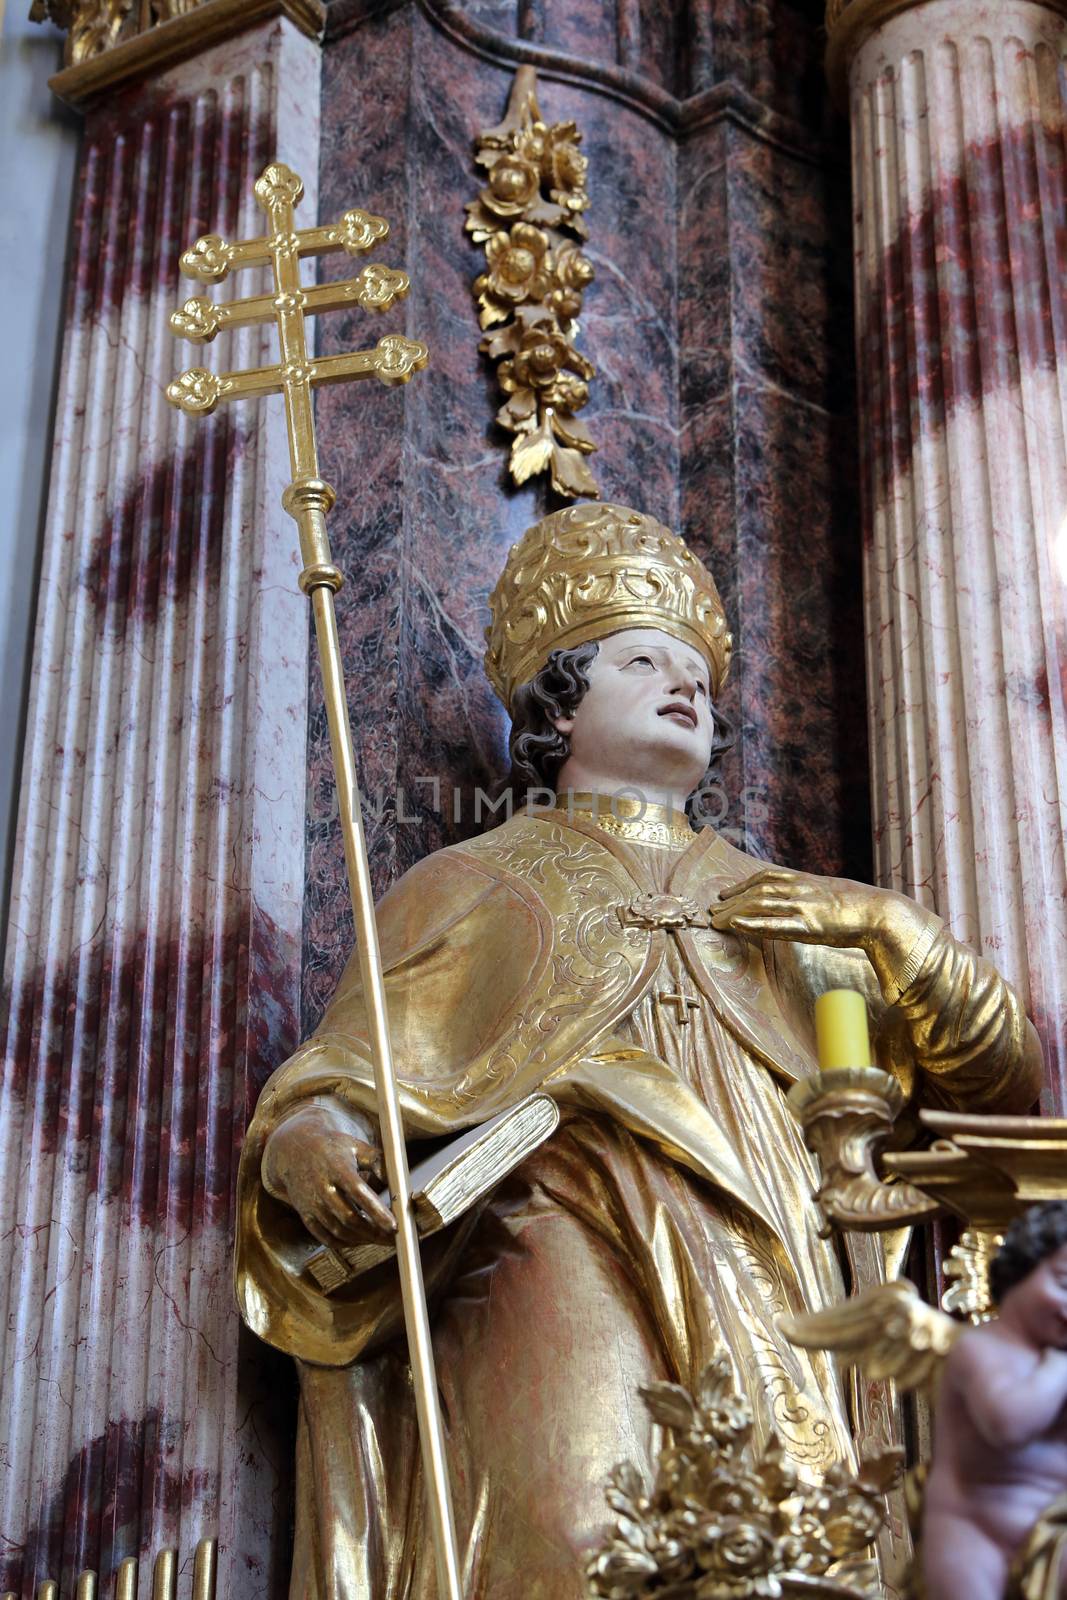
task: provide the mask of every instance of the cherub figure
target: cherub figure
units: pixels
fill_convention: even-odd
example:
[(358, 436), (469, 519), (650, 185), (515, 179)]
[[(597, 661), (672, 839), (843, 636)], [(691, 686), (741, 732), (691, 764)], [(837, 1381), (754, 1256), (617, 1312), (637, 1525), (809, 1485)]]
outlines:
[[(991, 1267), (991, 1291), (999, 1311), (998, 1319), (963, 1333), (955, 1342), (944, 1367), (936, 1404), (933, 1459), (925, 1489), (922, 1528), (922, 1560), (926, 1600), (1003, 1600), (1013, 1592), (1013, 1569), (1037, 1524), (1055, 1500), (1067, 1493), (1067, 1202), (1057, 1201), (1033, 1207), (1011, 1225)], [(1046, 1593), (1067, 1598), (1067, 1570)]]

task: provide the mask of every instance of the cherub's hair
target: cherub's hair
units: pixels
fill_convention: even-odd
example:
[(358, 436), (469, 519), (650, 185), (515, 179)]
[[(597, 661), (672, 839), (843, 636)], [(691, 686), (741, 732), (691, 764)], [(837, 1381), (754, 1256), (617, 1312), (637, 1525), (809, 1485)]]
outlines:
[(990, 1289), (993, 1302), (999, 1305), (1007, 1293), (1067, 1242), (1067, 1201), (1051, 1201), (1032, 1206), (1009, 1226), (1002, 1243), (992, 1260), (989, 1271)]
[[(528, 790), (540, 788), (554, 791), (556, 778), (571, 753), (569, 739), (554, 727), (553, 718), (572, 717), (589, 687), (588, 669), (598, 653), (598, 643), (590, 642), (577, 647), (552, 651), (545, 666), (533, 678), (515, 690), (512, 704), (512, 726), (509, 741), (511, 768), (506, 784), (512, 791), (512, 805), (521, 806)], [(697, 829), (710, 819), (701, 813), (704, 790), (714, 783), (723, 753), (734, 743), (733, 728), (716, 709), (710, 764), (685, 809)]]

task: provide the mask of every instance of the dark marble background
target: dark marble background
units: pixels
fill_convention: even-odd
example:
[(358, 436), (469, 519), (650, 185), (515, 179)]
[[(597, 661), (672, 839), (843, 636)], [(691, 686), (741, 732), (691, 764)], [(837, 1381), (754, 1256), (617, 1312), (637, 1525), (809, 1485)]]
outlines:
[[(866, 725), (852, 346), (847, 139), (824, 90), (820, 0), (467, 0), (381, 5), (333, 0), (323, 62), (320, 216), (361, 204), (390, 218), (393, 234), (378, 256), (410, 272), (411, 297), (379, 325), (363, 313), (323, 318), (322, 352), (369, 345), (387, 324), (428, 342), (431, 367), (401, 392), (362, 385), (319, 391), (318, 416), (323, 473), (339, 490), (332, 540), (348, 581), (338, 603), (377, 891), (428, 851), (480, 830), (475, 797), (505, 770), (506, 720), (484, 680), (481, 661), (486, 596), (515, 537), (557, 502), (545, 486), (510, 487), (505, 437), (492, 422), (500, 395), (480, 340), (470, 287), (483, 259), (463, 231), (464, 203), (478, 191), (474, 137), (502, 116), (517, 65), (536, 64), (543, 115), (578, 122), (590, 162), (589, 254), (596, 268), (578, 342), (598, 369), (585, 417), (601, 449), (591, 460), (603, 494), (671, 521), (710, 562), (739, 644), (723, 709), (739, 730), (723, 772), (723, 826), (757, 852), (812, 871), (869, 875)], [(304, 950), (304, 1028), (317, 1021), (352, 941), (324, 717), (313, 709), (309, 742), (309, 808)], [(316, 667), (310, 704), (322, 706)]]

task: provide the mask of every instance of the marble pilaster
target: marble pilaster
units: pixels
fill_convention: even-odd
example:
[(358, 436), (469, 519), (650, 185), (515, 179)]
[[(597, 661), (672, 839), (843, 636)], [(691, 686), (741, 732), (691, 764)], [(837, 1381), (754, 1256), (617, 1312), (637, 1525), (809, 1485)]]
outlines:
[[(291, 1448), (277, 1417), (269, 1355), (242, 1342), (231, 1286), (232, 1190), (241, 1138), (260, 1084), (297, 1041), (304, 854), (304, 768), (308, 628), (291, 523), (278, 504), (287, 469), (284, 419), (278, 407), (240, 408), (194, 425), (167, 407), (162, 386), (188, 360), (166, 320), (187, 289), (177, 272), (178, 251), (202, 231), (240, 236), (262, 231), (250, 186), (276, 152), (305, 175), (311, 216), (317, 208), (319, 44), (278, 17), (97, 103), (87, 114), (79, 175), (7, 952), (0, 1121), (0, 1589), (28, 1597), (46, 1575), (70, 1594), (75, 1573), (92, 1567), (107, 1585), (123, 1557), (141, 1558), (141, 1593), (150, 1592), (150, 1557), (165, 1545), (180, 1551), (179, 1596), (190, 1592), (192, 1548), (205, 1535), (221, 1539), (220, 1595), (281, 1592), (287, 1551), (277, 1531)], [(223, 365), (259, 365), (267, 345), (257, 328), (217, 352)]]
[(1067, 327), (1062, 288), (1067, 263), (1064, 62), (1067, 57), (1067, 17), (1061, 5), (1028, 0), (926, 0), (908, 6), (837, 0), (831, 12), (831, 66), (848, 76), (854, 151), (855, 236), (873, 805), (878, 879), (929, 903), (1020, 987), (1043, 1036), (1049, 1067), (1048, 1108), (1062, 1113), (1067, 1103), (1067, 882), (1063, 845), (1063, 798), (1067, 769), (1067, 451), (1065, 447)]

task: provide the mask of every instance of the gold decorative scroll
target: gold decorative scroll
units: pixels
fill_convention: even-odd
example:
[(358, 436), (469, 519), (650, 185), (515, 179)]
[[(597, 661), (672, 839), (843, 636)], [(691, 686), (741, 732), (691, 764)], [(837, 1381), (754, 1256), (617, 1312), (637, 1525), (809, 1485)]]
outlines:
[(320, 36), (326, 19), (322, 0), (32, 0), (28, 18), (39, 23), (50, 22), (65, 33), (64, 70), (50, 81), (55, 92), (70, 104), (80, 105), (104, 91), (186, 59), (271, 16), (286, 15), (305, 35)]
[(197, 9), (202, 0), (151, 0), (147, 6), (141, 0), (135, 5), (133, 0), (33, 0), (29, 14), (29, 20), (41, 23), (49, 21), (67, 33), (63, 60), (67, 66), (79, 65), (112, 48), (120, 41), (143, 33), (159, 24)]
[(995, 1315), (990, 1286), (989, 1270), (994, 1256), (1003, 1240), (1003, 1234), (989, 1230), (967, 1229), (948, 1253), (944, 1265), (945, 1288), (940, 1300), (945, 1312), (966, 1317), (973, 1325), (990, 1320)]
[(133, 0), (33, 0), (29, 13), (29, 20), (39, 23), (50, 22), (67, 34), (64, 50), (64, 64), (77, 65), (113, 47), (120, 37), (141, 29), (132, 27)]
[(587, 160), (578, 150), (582, 136), (573, 121), (545, 125), (538, 106), (535, 69), (526, 65), (518, 70), (504, 122), (479, 134), (476, 161), (487, 172), (486, 183), (476, 200), (468, 203), (466, 229), (485, 248), (486, 269), (472, 285), (482, 329), (488, 331), (479, 348), (500, 364), (497, 377), (508, 398), (497, 414), (498, 423), (513, 434), (509, 466), (516, 485), (547, 470), (555, 493), (566, 498), (599, 497), (599, 489), (584, 459), (598, 448), (576, 413), (587, 404), (594, 367), (575, 347), (584, 291), (594, 279), (593, 267), (576, 243), (589, 235), (582, 214), (590, 204), (586, 186)]
[[(215, 1600), (217, 1575), (217, 1538), (204, 1538), (198, 1544), (195, 1550), (191, 1600)], [(151, 1600), (177, 1600), (178, 1554), (173, 1548), (164, 1548), (157, 1553), (153, 1567)], [(131, 1556), (122, 1561), (115, 1576), (112, 1600), (138, 1600), (138, 1559)], [(96, 1572), (85, 1569), (76, 1579), (72, 1600), (104, 1600)], [(45, 1579), (37, 1587), (35, 1600), (60, 1600), (59, 1584), (54, 1579)], [(18, 1600), (13, 1591), (0, 1595), (0, 1600)]]
[(878, 1232), (927, 1221), (950, 1211), (964, 1224), (964, 1231), (945, 1261), (944, 1309), (979, 1324), (991, 1315), (988, 1269), (1007, 1224), (1030, 1204), (1067, 1197), (1067, 1119), (982, 1115), (926, 1110), (919, 1117), (935, 1142), (927, 1149), (885, 1150), (905, 1100), (897, 1082), (876, 1067), (823, 1071), (792, 1087), (787, 1099), (803, 1130), (806, 1144), (820, 1162), (820, 1183), (815, 1195), (830, 1229)]
[(886, 1184), (877, 1168), (877, 1156), (889, 1138), (905, 1099), (897, 1081), (878, 1068), (842, 1068), (824, 1071), (792, 1086), (787, 1102), (800, 1123), (808, 1146), (820, 1161), (821, 1181), (815, 1196), (826, 1218), (828, 1232), (830, 1228), (874, 1232), (928, 1220), (939, 1214), (938, 1203), (907, 1183)]

